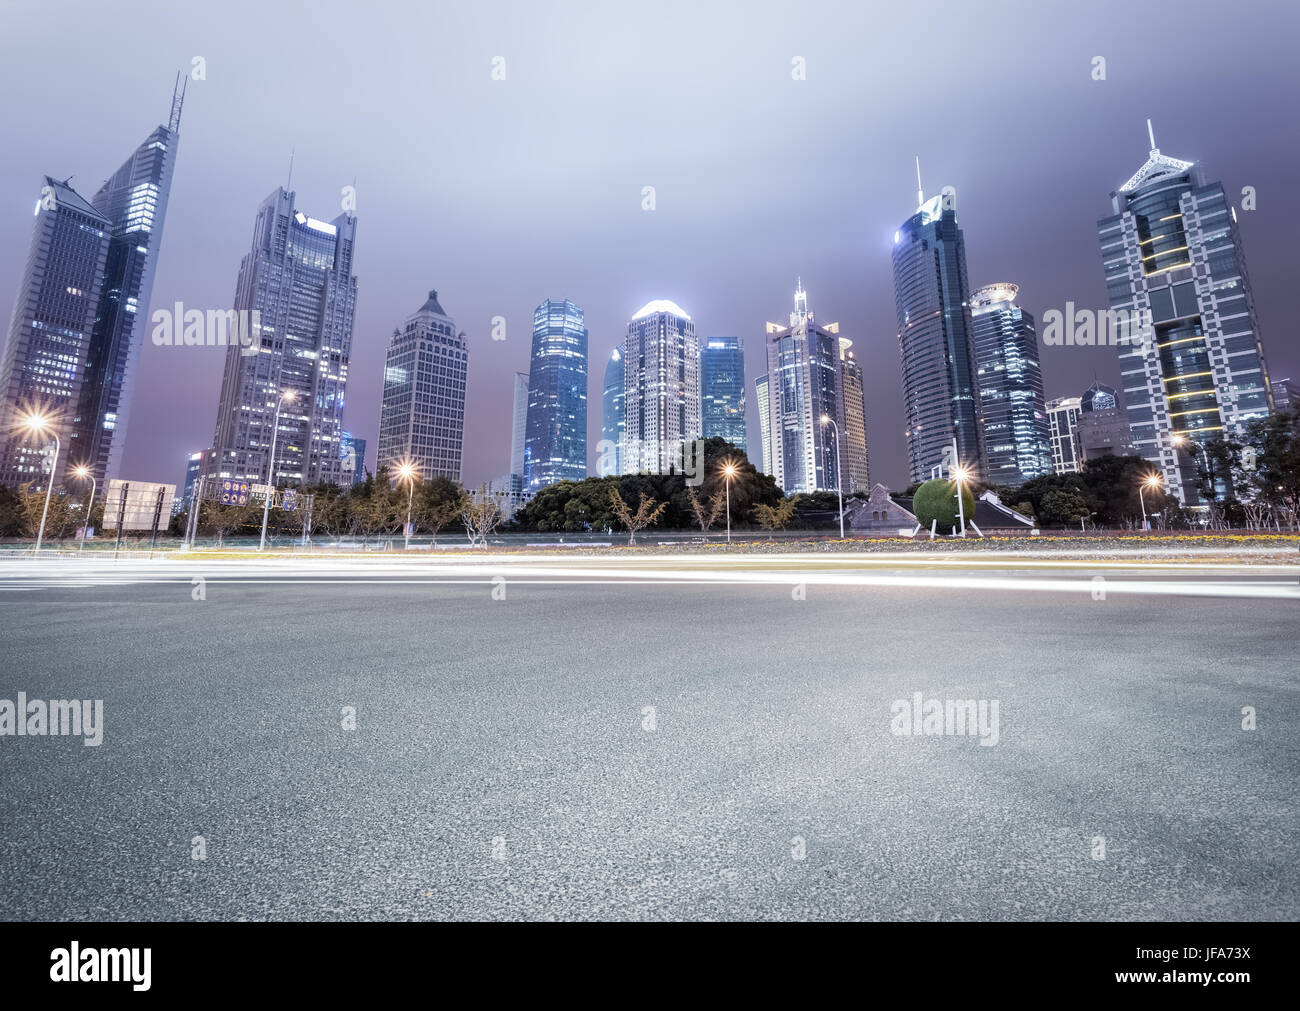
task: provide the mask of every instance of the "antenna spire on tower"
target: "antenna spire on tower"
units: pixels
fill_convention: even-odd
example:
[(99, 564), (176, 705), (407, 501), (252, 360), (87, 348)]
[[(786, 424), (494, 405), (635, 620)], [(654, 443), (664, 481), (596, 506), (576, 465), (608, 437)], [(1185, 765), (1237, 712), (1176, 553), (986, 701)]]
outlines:
[(1151, 119), (1149, 117), (1147, 120), (1148, 131), (1151, 149), (1153, 151), (1157, 150), (1157, 146), (1155, 141), (1152, 123)]
[(182, 71), (178, 71), (177, 78), (175, 84), (169, 122), (169, 129), (173, 134), (178, 132), (187, 85), (189, 77)]
[(296, 147), (291, 148), (291, 153), (286, 191), (291, 192), (292, 190), (292, 174), (294, 161), (294, 157), (296, 152)]
[(924, 204), (923, 185), (922, 187), (921, 173), (919, 165), (919, 154), (916, 157), (916, 171), (918, 192), (917, 190), (918, 207)]

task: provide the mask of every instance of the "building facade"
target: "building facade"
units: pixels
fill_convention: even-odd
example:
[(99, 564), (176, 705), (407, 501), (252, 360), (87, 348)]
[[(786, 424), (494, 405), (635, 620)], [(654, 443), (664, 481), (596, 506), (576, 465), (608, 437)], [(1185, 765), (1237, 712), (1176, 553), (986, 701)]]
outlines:
[(701, 437), (700, 371), (700, 347), (693, 320), (675, 302), (661, 299), (648, 302), (631, 318), (622, 351), (624, 362), (624, 426), (621, 461), (623, 473), (663, 474), (682, 468), (682, 445)]
[[(844, 399), (838, 323), (817, 324), (800, 281), (795, 291), (795, 307), (786, 326), (770, 322), (766, 323), (767, 397), (766, 409), (770, 454), (763, 462), (779, 487), (789, 494), (836, 490), (840, 485), (840, 475), (837, 471), (836, 426), (842, 438), (845, 431)], [(824, 417), (833, 420), (834, 426), (823, 422)], [(847, 463), (841, 450), (839, 464)]]
[(621, 348), (615, 347), (611, 351), (606, 363), (603, 378), (602, 411), (602, 446), (597, 470), (600, 476), (619, 475), (623, 473), (621, 456), (625, 427), (625, 388), (623, 354)]
[(1027, 480), (1053, 473), (1053, 457), (1037, 344), (1037, 334), (1034, 317), (1015, 302), (1020, 287), (1010, 283), (999, 283), (980, 288), (970, 294), (972, 340), (974, 344), (979, 411), (983, 429), (984, 459), (984, 480), (991, 484), (1017, 486)]
[(844, 399), (844, 428), (843, 433), (845, 482), (844, 493), (869, 491), (871, 487), (869, 479), (869, 462), (865, 418), (865, 395), (861, 369), (851, 348), (852, 342), (846, 338), (840, 338)]
[[(67, 184), (46, 176), (36, 206), (35, 227), (0, 366), (0, 482), (13, 488), (29, 481), (35, 489), (63, 485), (70, 467), (90, 456), (92, 449), (79, 413), (95, 327), (113, 223)], [(22, 427), (22, 417), (33, 413), (48, 419), (48, 431), (32, 432)], [(50, 472), (55, 443), (52, 434), (58, 434), (59, 455), (56, 472)]]
[(525, 490), (530, 495), (542, 488), (560, 481), (581, 481), (587, 474), (587, 397), (588, 377), (587, 360), (588, 336), (582, 308), (567, 300), (556, 301), (547, 299), (536, 308), (534, 317), (524, 458)]
[(1197, 445), (1237, 434), (1249, 421), (1266, 416), (1272, 408), (1265, 358), (1234, 208), (1220, 183), (1207, 181), (1199, 164), (1166, 156), (1157, 147), (1148, 121), (1150, 149), (1147, 161), (1111, 195), (1113, 215), (1097, 222), (1110, 308), (1143, 315), (1147, 321), (1117, 345), (1123, 381), (1123, 397), (1136, 453), (1160, 468), (1167, 488), (1186, 506), (1202, 506), (1198, 488)]
[(943, 465), (955, 437), (959, 462), (982, 478), (984, 465), (964, 240), (950, 198), (941, 194), (926, 202), (918, 191), (919, 207), (896, 233), (892, 256), (911, 481), (929, 479), (932, 468)]
[(1082, 465), (1082, 455), (1079, 447), (1077, 430), (1080, 411), (1080, 397), (1062, 397), (1053, 399), (1046, 404), (1052, 453), (1053, 473), (1058, 474), (1080, 472)]
[(425, 303), (392, 334), (386, 356), (376, 468), (388, 467), (391, 473), (406, 462), (414, 464), (422, 481), (441, 476), (460, 483), (462, 474), (462, 449), (469, 340), (440, 305), (436, 291), (431, 290)]
[(366, 458), (367, 439), (357, 437), (345, 430), (341, 434), (341, 449), (340, 456), (342, 463), (342, 474), (344, 483), (354, 485), (363, 484), (366, 479), (367, 471), (365, 462)]
[(513, 387), (510, 465), (509, 475), (514, 475), (523, 480), (526, 439), (529, 392), (529, 376), (525, 373), (515, 373)]
[(758, 406), (761, 444), (761, 458), (757, 465), (760, 471), (771, 476), (773, 472), (771, 434), (771, 423), (769, 399), (770, 391), (769, 377), (766, 373), (755, 378), (756, 402)]
[(1077, 440), (1083, 462), (1109, 455), (1126, 456), (1134, 453), (1127, 413), (1114, 388), (1097, 381), (1081, 396), (1078, 419)]
[(723, 439), (747, 454), (744, 349), (743, 339), (738, 337), (713, 337), (702, 341), (700, 366), (701, 388), (702, 436), (706, 439), (715, 437)]
[[(356, 218), (345, 213), (326, 223), (296, 210), (294, 193), (278, 188), (258, 208), (252, 248), (241, 263), (234, 305), (236, 312), (260, 313), (260, 328), (249, 348), (232, 343), (228, 348), (213, 446), (212, 470), (215, 476), (270, 483), (277, 487), (344, 483), (341, 447), (343, 413), (357, 292), (353, 265)], [(274, 462), (269, 459), (278, 403), (280, 407)]]

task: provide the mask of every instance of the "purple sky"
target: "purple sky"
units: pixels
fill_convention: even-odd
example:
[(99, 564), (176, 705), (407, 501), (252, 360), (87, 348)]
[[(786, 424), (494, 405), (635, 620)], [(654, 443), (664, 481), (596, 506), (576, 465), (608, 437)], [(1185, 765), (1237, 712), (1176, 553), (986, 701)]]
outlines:
[[(1239, 214), (1271, 375), (1300, 375), (1294, 312), (1297, 196), (1300, 7), (1291, 3), (1237, 5), (1192, 0), (1174, 5), (1011, 3), (542, 3), (154, 2), (43, 4), (10, 0), (1, 14), (0, 315), (7, 324), (25, 259), (42, 175), (69, 176), (87, 198), (167, 113), (175, 71), (203, 56), (207, 80), (190, 82), (153, 306), (229, 307), (259, 202), (286, 179), (291, 148), (300, 210), (327, 220), (339, 212), (339, 189), (357, 179), (359, 297), (345, 425), (374, 444), (386, 336), (434, 289), (471, 341), (463, 477), (472, 485), (508, 470), (513, 372), (527, 370), (532, 308), (544, 298), (570, 298), (585, 308), (590, 337), (589, 435), (594, 458), (604, 361), (636, 309), (652, 298), (672, 298), (695, 318), (699, 334), (746, 337), (752, 451), (759, 452), (751, 380), (762, 371), (764, 321), (785, 319), (800, 274), (819, 319), (838, 320), (864, 363), (872, 478), (901, 488), (907, 480), (890, 252), (893, 232), (915, 207), (913, 156), (919, 154), (927, 195), (955, 186), (972, 287), (1005, 279), (1021, 284), (1021, 303), (1038, 317), (1049, 307), (1106, 305), (1094, 222), (1110, 213), (1109, 194), (1146, 159), (1146, 116), (1164, 153), (1199, 161), (1233, 196), (1254, 185), (1259, 210)], [(124, 478), (180, 482), (187, 453), (211, 444), (224, 350), (152, 347), (147, 337), (127, 433)], [(1044, 348), (1047, 396), (1079, 393), (1094, 377), (1119, 382), (1114, 348)], [(490, 319), (506, 316), (508, 340), (490, 341)], [(656, 187), (657, 210), (641, 210), (641, 189)], [(1106, 57), (1107, 80), (1092, 80), (1091, 60)], [(506, 81), (490, 79), (495, 56), (506, 57)], [(806, 59), (807, 80), (791, 80), (794, 56)]]

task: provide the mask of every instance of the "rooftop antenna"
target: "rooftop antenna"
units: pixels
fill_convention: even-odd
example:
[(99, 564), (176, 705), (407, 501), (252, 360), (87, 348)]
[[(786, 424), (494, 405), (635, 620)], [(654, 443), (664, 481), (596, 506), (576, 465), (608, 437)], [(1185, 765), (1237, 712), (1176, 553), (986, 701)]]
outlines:
[(921, 174), (919, 164), (919, 154), (916, 158), (916, 168), (918, 192), (918, 207), (924, 204), (923, 187), (922, 188)]
[(1152, 122), (1148, 117), (1147, 122), (1149, 138), (1152, 152), (1153, 151), (1157, 150), (1157, 146), (1154, 137)]
[(173, 96), (169, 121), (169, 132), (178, 133), (188, 77), (183, 71), (178, 71)]
[(292, 175), (295, 153), (296, 155), (296, 147), (291, 148), (291, 153), (286, 191), (291, 193), (292, 189)]

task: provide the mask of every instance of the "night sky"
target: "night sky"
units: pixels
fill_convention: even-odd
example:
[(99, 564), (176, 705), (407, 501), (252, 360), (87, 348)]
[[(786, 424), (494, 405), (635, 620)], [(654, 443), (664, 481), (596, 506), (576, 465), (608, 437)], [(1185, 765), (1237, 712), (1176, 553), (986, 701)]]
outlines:
[[(914, 156), (919, 155), (927, 196), (955, 186), (971, 286), (1014, 280), (1027, 310), (1106, 306), (1095, 221), (1111, 213), (1109, 194), (1146, 160), (1148, 116), (1164, 153), (1201, 162), (1239, 204), (1243, 185), (1257, 188), (1258, 211), (1238, 212), (1271, 374), (1300, 376), (1294, 310), (1300, 126), (1300, 6), (1290, 0), (1262, 3), (788, 3), (369, 2), (47, 3), (6, 0), (1, 12), (0, 313), (7, 326), (30, 240), (42, 175), (67, 176), (86, 198), (167, 115), (175, 72), (203, 56), (207, 80), (190, 80), (152, 307), (229, 308), (259, 202), (287, 179), (291, 149), (299, 210), (327, 221), (340, 212), (340, 189), (356, 180), (358, 305), (344, 426), (368, 440), (372, 468), (386, 337), (433, 289), (470, 340), (464, 478), (472, 486), (508, 471), (513, 372), (528, 370), (532, 308), (544, 298), (570, 298), (585, 309), (590, 336), (589, 447), (594, 461), (604, 363), (633, 312), (651, 298), (672, 298), (695, 318), (698, 334), (746, 337), (751, 455), (760, 451), (752, 379), (763, 371), (764, 321), (786, 321), (799, 275), (820, 321), (838, 320), (864, 363), (872, 478), (901, 489), (907, 473), (890, 249), (894, 231), (915, 209)], [(211, 445), (225, 349), (152, 347), (146, 330), (121, 477), (181, 483), (187, 453)], [(1115, 348), (1043, 348), (1047, 396), (1077, 394), (1097, 376), (1118, 385)], [(490, 340), (490, 320), (507, 317), (507, 341)], [(655, 186), (657, 210), (642, 211), (642, 187)], [(1092, 80), (1093, 57), (1106, 57), (1106, 81)], [(806, 81), (791, 80), (792, 58), (806, 60)], [(496, 56), (505, 57), (506, 80), (491, 79)]]

